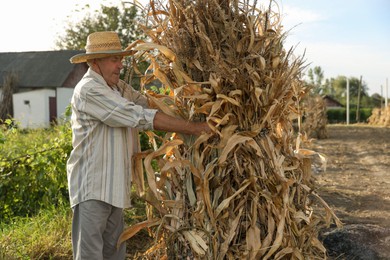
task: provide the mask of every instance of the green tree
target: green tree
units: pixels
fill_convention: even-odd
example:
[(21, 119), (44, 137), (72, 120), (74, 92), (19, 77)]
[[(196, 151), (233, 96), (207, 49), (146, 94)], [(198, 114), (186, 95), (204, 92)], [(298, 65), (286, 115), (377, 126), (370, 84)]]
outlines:
[[(347, 77), (343, 76), (338, 76), (338, 77), (334, 79), (333, 77), (331, 80), (331, 87), (333, 91), (333, 97), (340, 101), (343, 104), (347, 103), (345, 99), (346, 97), (347, 81)], [(349, 90), (350, 104), (355, 104), (357, 103), (358, 93), (359, 89), (360, 79), (355, 77), (350, 77), (349, 80)], [(366, 83), (362, 80), (361, 92), (360, 94), (362, 99), (366, 100), (366, 104), (368, 103), (367, 98), (368, 96), (367, 91), (367, 87)]]
[(310, 68), (308, 71), (309, 82), (307, 83), (311, 86), (311, 90), (313, 94), (318, 94), (320, 95), (329, 94), (329, 82), (327, 79), (324, 83), (324, 72), (320, 66), (315, 66), (314, 68)]
[(91, 33), (97, 31), (113, 31), (117, 32), (124, 46), (125, 46), (137, 39), (141, 39), (145, 37), (139, 25), (142, 18), (137, 15), (137, 10), (136, 6), (132, 5), (127, 6), (124, 2), (119, 6), (107, 6), (101, 5), (101, 10), (96, 10), (92, 15), (90, 5), (85, 5), (85, 7), (80, 10), (75, 10), (75, 12), (81, 12), (86, 14), (81, 21), (75, 23), (69, 22), (65, 29), (65, 34), (59, 37), (56, 44), (59, 49), (77, 50), (81, 50), (85, 49), (87, 36)]
[[(64, 35), (60, 36), (56, 42), (56, 44), (59, 49), (77, 50), (84, 50), (86, 45), (86, 40), (88, 35), (93, 32), (100, 31), (113, 31), (117, 32), (121, 41), (123, 46), (127, 46), (136, 40), (147, 38), (139, 25), (143, 23), (143, 18), (138, 14), (136, 6), (128, 2), (123, 2), (118, 6), (107, 6), (101, 5), (101, 10), (97, 10), (92, 14), (90, 6), (86, 5), (80, 10), (76, 10), (76, 12), (86, 13), (82, 20), (73, 23), (69, 22), (65, 30)], [(136, 89), (140, 89), (140, 77), (137, 73), (143, 73), (149, 65), (145, 60), (138, 61), (131, 58), (125, 58), (125, 69), (122, 74), (121, 78), (130, 83)]]
[(374, 93), (371, 97), (373, 107), (382, 107), (384, 104), (384, 99), (380, 94), (376, 93)]
[[(320, 66), (318, 66), (309, 69), (307, 74), (308, 80), (304, 81), (311, 90), (311, 94), (318, 95), (329, 95), (340, 102), (345, 105), (346, 103), (346, 94), (347, 78), (341, 75), (335, 78), (324, 78), (324, 72)], [(368, 88), (365, 82), (362, 80), (360, 91), (360, 107), (365, 108), (381, 107), (381, 98), (379, 94), (374, 94), (371, 98), (368, 94)], [(354, 77), (350, 77), (349, 80), (350, 94), (349, 92), (350, 99), (350, 103), (351, 107), (357, 106), (357, 102), (358, 98), (359, 90), (360, 79)]]

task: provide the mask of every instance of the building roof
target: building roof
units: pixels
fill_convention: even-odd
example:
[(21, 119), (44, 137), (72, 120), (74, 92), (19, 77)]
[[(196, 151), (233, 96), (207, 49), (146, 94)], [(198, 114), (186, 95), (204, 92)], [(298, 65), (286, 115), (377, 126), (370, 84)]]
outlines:
[(75, 67), (75, 64), (71, 64), (69, 60), (71, 57), (84, 51), (68, 50), (61, 50), (59, 51), (22, 52), (6, 52), (0, 53), (0, 86), (4, 85), (4, 78), (11, 73), (16, 73), (18, 85), (20, 87), (38, 88), (45, 87), (55, 87), (62, 86)]
[(325, 95), (322, 97), (325, 102), (326, 106), (329, 107), (344, 107), (341, 103), (332, 97), (328, 95)]

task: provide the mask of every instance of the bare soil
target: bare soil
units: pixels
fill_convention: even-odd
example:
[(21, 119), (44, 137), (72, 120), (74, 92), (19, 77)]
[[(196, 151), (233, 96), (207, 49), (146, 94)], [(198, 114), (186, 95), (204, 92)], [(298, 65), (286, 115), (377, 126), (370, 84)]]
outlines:
[(332, 228), (323, 231), (323, 241), (332, 259), (390, 259), (390, 128), (376, 127), (365, 125), (327, 125), (328, 138), (314, 141), (311, 148), (327, 156), (327, 163), (326, 170), (320, 167), (314, 168), (314, 174), (319, 186), (318, 191), (321, 196), (336, 213), (344, 225), (341, 229)]

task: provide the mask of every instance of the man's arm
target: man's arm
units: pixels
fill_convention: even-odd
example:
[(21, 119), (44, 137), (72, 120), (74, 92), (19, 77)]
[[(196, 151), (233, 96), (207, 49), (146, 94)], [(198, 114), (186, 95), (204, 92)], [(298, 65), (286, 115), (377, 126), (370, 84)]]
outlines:
[(207, 122), (192, 122), (172, 117), (161, 112), (157, 112), (154, 118), (153, 125), (154, 123), (154, 129), (157, 130), (169, 132), (173, 132), (185, 134), (198, 136), (204, 133), (210, 133), (211, 131), (210, 127), (208, 126)]

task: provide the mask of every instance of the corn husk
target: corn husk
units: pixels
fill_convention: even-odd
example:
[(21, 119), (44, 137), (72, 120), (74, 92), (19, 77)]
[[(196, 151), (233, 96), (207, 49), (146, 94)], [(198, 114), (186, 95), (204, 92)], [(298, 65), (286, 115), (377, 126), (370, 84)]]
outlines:
[[(138, 42), (132, 45), (137, 51), (138, 60), (147, 59), (151, 64), (141, 81), (144, 87), (157, 79), (161, 84), (164, 91), (157, 93), (145, 90), (153, 105), (170, 115), (192, 121), (207, 121), (214, 133), (193, 137), (170, 133), (158, 139), (159, 146), (143, 158), (147, 185), (139, 191), (153, 208), (147, 216), (150, 221), (142, 224), (154, 230), (155, 244), (144, 254), (147, 259), (284, 259), (326, 259), (326, 250), (317, 237), (320, 228), (333, 222), (341, 224), (329, 206), (314, 191), (315, 187), (310, 170), (311, 158), (316, 152), (304, 149), (301, 134), (294, 131), (293, 123), (302, 116), (301, 102), (306, 93), (302, 88), (301, 74), (304, 64), (302, 57), (294, 57), (293, 49), (285, 50), (284, 45), (285, 35), (274, 1), (265, 7), (255, 8), (255, 3), (232, 1), (178, 1), (172, 0), (163, 5), (157, 1), (150, 1), (148, 24), (143, 27), (152, 42)], [(120, 243), (134, 235), (134, 228), (130, 227), (122, 235)], [(313, 200), (323, 206), (323, 212), (315, 212), (312, 206)], [(157, 173), (151, 166), (154, 160), (160, 168)], [(152, 143), (157, 143), (155, 135), (149, 134)], [(137, 171), (136, 175), (143, 176), (145, 172)]]

